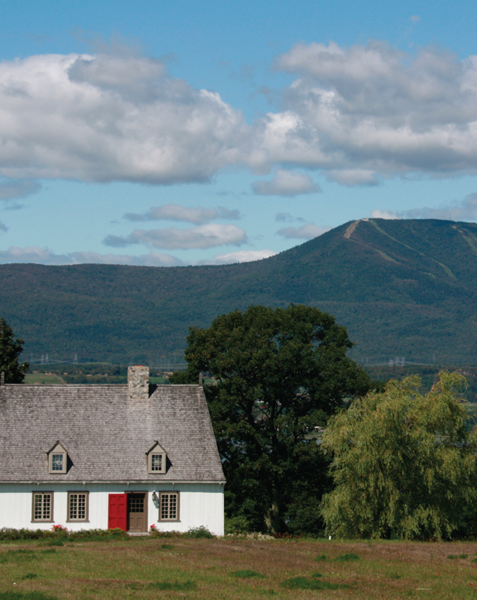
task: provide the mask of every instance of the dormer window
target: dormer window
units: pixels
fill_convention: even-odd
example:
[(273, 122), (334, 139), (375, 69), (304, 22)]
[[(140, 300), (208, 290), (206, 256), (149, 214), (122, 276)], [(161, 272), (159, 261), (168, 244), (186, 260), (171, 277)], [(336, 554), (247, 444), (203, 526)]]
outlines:
[(67, 472), (67, 453), (63, 446), (58, 441), (48, 453), (48, 465), (50, 474), (63, 474)]
[(166, 472), (166, 461), (167, 455), (164, 449), (160, 445), (157, 441), (147, 453), (148, 473), (151, 474), (160, 474)]

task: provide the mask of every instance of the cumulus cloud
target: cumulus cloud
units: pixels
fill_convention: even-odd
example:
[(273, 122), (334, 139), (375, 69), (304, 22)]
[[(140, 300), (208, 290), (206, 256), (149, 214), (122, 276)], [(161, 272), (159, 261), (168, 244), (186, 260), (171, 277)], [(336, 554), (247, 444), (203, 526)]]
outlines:
[(311, 239), (320, 236), (330, 229), (317, 226), (311, 223), (309, 223), (299, 227), (289, 227), (280, 229), (277, 233), (281, 236), (287, 239)]
[(196, 264), (227, 264), (249, 262), (268, 258), (277, 254), (275, 251), (265, 249), (263, 250), (247, 250), (217, 255), (211, 260), (205, 259)]
[[(208, 181), (218, 170), (244, 164), (260, 175), (277, 169), (271, 181), (255, 181), (255, 193), (291, 196), (319, 191), (310, 176), (299, 173), (293, 169), (319, 169), (330, 179), (345, 185), (374, 185), (383, 178), (419, 173), (438, 177), (477, 173), (477, 55), (462, 60), (451, 52), (431, 46), (410, 54), (380, 42), (344, 47), (332, 42), (297, 45), (276, 59), (276, 68), (296, 76), (292, 84), (282, 91), (282, 107), (247, 125), (241, 111), (224, 102), (216, 92), (196, 89), (184, 81), (171, 76), (160, 60), (124, 53), (42, 55), (0, 63), (0, 176), (19, 179), (56, 178), (103, 182), (115, 180), (159, 184)], [(198, 225), (207, 221), (189, 221)]]
[(170, 184), (179, 182), (206, 181), (221, 167), (240, 162), (240, 150), (248, 129), (241, 112), (222, 101), (217, 93), (194, 89), (184, 81), (171, 77), (161, 62), (150, 58), (123, 54), (116, 56), (111, 54), (85, 55), (42, 55), (0, 63), (0, 174), (14, 178), (56, 178), (103, 182), (118, 180), (159, 184)]
[(254, 130), (256, 152), (250, 154), (250, 161), (261, 167), (278, 163), (321, 169), (331, 178), (347, 185), (376, 183), (376, 178), (418, 173), (442, 176), (477, 172), (477, 55), (461, 60), (450, 52), (433, 47), (423, 48), (414, 54), (406, 53), (381, 42), (376, 42), (344, 48), (332, 42), (327, 45), (316, 43), (297, 45), (277, 59), (276, 68), (298, 76), (284, 94), (284, 106), (281, 112), (267, 114)]
[(0, 251), (0, 264), (15, 263), (32, 263), (50, 265), (82, 264), (86, 263), (95, 264), (111, 264), (145, 266), (179, 266), (184, 265), (183, 261), (168, 254), (152, 252), (143, 255), (137, 256), (106, 254), (102, 254), (91, 252), (76, 252), (64, 254), (57, 254), (47, 248), (43, 248), (32, 246), (23, 248), (17, 247), (10, 247), (8, 250)]
[(168, 220), (186, 222), (197, 224), (204, 224), (216, 219), (235, 220), (239, 218), (240, 214), (238, 210), (233, 210), (222, 207), (212, 208), (208, 209), (201, 206), (195, 207), (186, 207), (175, 204), (167, 204), (157, 207), (153, 207), (143, 214), (129, 213), (125, 215), (125, 218), (131, 221), (141, 221)]
[(320, 186), (314, 183), (311, 176), (283, 169), (277, 169), (272, 180), (269, 181), (263, 180), (255, 182), (252, 185), (254, 192), (259, 195), (272, 195), (292, 197), (301, 194), (317, 193), (322, 191)]
[(246, 232), (234, 225), (207, 224), (186, 229), (170, 228), (164, 228), (153, 230), (134, 230), (132, 234), (125, 237), (110, 235), (105, 238), (103, 244), (113, 247), (123, 247), (134, 244), (141, 244), (158, 248), (169, 249), (202, 249), (224, 245), (232, 245), (239, 246), (247, 241)]
[(10, 200), (25, 197), (35, 193), (41, 189), (41, 185), (35, 181), (20, 179), (8, 179), (0, 182), (0, 200)]

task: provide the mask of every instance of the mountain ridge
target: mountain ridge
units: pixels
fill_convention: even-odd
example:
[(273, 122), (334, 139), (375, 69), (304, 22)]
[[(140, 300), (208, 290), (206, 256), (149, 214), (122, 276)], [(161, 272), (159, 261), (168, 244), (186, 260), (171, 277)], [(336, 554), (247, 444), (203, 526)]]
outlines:
[(362, 219), (348, 222), (318, 237), (269, 258), (249, 263), (179, 267), (147, 267), (89, 264), (58, 266), (26, 264), (0, 265), (0, 313), (25, 341), (25, 353), (56, 355), (123, 362), (146, 361), (160, 365), (168, 358), (181, 356), (189, 325), (207, 326), (217, 314), (257, 304), (284, 306), (292, 302), (310, 304), (335, 315), (339, 324), (346, 325), (355, 344), (352, 354), (355, 358), (404, 356), (409, 360), (474, 361), (477, 349), (477, 224), (450, 221)]

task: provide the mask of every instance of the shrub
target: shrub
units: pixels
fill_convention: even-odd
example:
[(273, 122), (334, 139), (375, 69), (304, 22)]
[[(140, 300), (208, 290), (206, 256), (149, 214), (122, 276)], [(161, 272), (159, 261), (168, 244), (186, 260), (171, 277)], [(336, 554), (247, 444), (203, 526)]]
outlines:
[(225, 534), (241, 534), (249, 532), (253, 529), (247, 518), (243, 515), (239, 515), (234, 517), (225, 517), (224, 528)]
[(10, 591), (0, 593), (0, 600), (57, 600), (57, 596), (52, 596), (46, 595), (42, 592), (38, 591), (24, 592)]
[(205, 527), (203, 526), (199, 526), (201, 527), (192, 528), (187, 531), (185, 535), (190, 538), (203, 538), (210, 539), (214, 538), (213, 534)]

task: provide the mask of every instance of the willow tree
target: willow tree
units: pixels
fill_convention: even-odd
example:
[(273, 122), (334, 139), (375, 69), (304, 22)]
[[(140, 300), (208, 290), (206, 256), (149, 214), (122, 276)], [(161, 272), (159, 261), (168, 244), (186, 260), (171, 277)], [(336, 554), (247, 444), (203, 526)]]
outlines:
[(372, 384), (366, 372), (355, 364), (346, 354), (352, 345), (345, 328), (337, 325), (333, 317), (315, 308), (301, 305), (292, 305), (284, 309), (253, 306), (243, 312), (237, 311), (217, 317), (208, 329), (191, 328), (185, 357), (189, 364), (189, 372), (171, 380), (175, 383), (188, 381), (197, 382), (199, 371), (210, 372), (215, 382), (204, 387), (227, 479), (226, 494), (226, 509), (229, 516), (244, 515), (254, 527), (276, 532), (291, 527), (295, 530), (315, 530), (320, 527), (319, 502), (327, 481), (327, 465), (313, 435), (316, 427), (323, 427), (329, 416), (348, 399), (367, 392)]
[(420, 379), (415, 376), (388, 383), (383, 393), (372, 393), (354, 402), (347, 411), (341, 412), (330, 419), (322, 443), (324, 450), (332, 456), (331, 471), (335, 486), (334, 490), (323, 498), (322, 511), (329, 533), (341, 537), (414, 538), (419, 537), (443, 539), (450, 536), (462, 523), (466, 510), (476, 500), (476, 435), (468, 432), (466, 407), (458, 394), (466, 384), (465, 378), (457, 373), (441, 372), (430, 392), (424, 395), (419, 393)]

